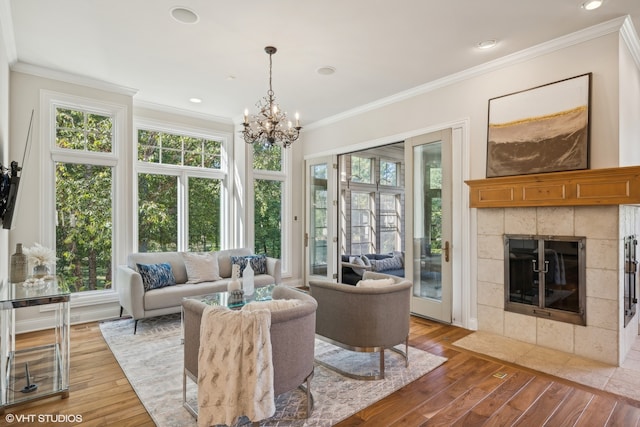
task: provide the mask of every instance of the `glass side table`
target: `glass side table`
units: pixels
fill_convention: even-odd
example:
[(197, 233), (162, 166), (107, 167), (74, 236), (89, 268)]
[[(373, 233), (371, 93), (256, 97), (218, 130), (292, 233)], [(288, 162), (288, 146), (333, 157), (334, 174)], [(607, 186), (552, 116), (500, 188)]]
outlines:
[[(26, 282), (14, 283), (7, 281), (0, 282), (0, 383), (1, 389), (0, 414), (4, 413), (5, 409), (28, 401), (46, 398), (56, 395), (61, 395), (63, 399), (69, 397), (69, 365), (70, 347), (69, 342), (70, 292), (59, 287), (56, 279), (35, 284)], [(17, 309), (52, 304), (55, 315), (55, 320), (50, 344), (34, 347), (16, 349), (15, 334), (15, 317)]]

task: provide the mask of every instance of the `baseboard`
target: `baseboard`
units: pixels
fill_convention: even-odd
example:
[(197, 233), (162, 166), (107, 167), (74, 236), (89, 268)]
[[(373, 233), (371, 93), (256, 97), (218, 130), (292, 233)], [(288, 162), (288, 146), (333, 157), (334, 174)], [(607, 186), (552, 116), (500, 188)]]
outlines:
[[(106, 307), (99, 309), (92, 309), (91, 311), (71, 312), (69, 324), (78, 324), (111, 319), (118, 316), (118, 311), (114, 311), (114, 307)], [(16, 321), (16, 326), (15, 330), (17, 334), (42, 330), (51, 329), (55, 323), (53, 312), (51, 316), (38, 316), (37, 318), (21, 319)]]

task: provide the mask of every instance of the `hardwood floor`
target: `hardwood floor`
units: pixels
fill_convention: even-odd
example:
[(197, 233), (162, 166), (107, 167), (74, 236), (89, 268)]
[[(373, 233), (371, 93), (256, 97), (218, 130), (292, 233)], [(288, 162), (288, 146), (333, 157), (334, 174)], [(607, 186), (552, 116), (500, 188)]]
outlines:
[[(410, 345), (449, 358), (445, 364), (382, 400), (341, 422), (337, 426), (512, 426), (635, 426), (640, 424), (640, 402), (628, 399), (552, 376), (477, 354), (452, 346), (453, 341), (468, 335), (471, 331), (418, 318), (411, 319)], [(102, 337), (97, 322), (71, 327), (71, 356), (70, 395), (68, 399), (52, 398), (6, 409), (5, 414), (19, 415), (46, 414), (77, 415), (82, 417), (81, 426), (154, 426), (153, 422), (137, 397)], [(43, 332), (18, 335), (17, 347), (33, 346), (42, 343)], [(75, 423), (37, 422), (38, 426), (69, 426)], [(0, 426), (9, 425), (1, 415)]]

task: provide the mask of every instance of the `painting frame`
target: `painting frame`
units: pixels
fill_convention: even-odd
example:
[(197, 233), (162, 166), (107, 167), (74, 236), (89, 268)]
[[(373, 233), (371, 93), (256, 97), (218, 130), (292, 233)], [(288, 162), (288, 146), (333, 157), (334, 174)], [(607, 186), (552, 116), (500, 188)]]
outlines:
[(590, 163), (590, 124), (592, 72), (580, 75), (524, 90), (489, 99), (488, 104), (486, 178), (589, 169)]

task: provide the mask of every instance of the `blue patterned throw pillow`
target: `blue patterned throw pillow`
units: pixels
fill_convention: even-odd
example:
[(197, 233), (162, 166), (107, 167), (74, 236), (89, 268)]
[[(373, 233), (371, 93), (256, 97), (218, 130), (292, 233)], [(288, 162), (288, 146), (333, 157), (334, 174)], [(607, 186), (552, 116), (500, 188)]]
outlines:
[(160, 264), (137, 264), (138, 271), (142, 278), (143, 284), (145, 291), (175, 285), (176, 281), (170, 263), (162, 263)]
[(267, 257), (264, 253), (260, 255), (240, 256), (230, 256), (232, 264), (236, 264), (240, 266), (240, 276), (241, 278), (248, 262), (250, 262), (255, 275), (256, 274), (267, 274)]

